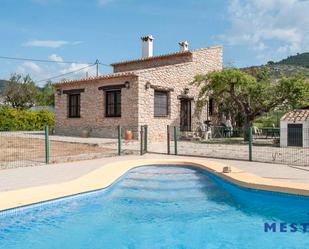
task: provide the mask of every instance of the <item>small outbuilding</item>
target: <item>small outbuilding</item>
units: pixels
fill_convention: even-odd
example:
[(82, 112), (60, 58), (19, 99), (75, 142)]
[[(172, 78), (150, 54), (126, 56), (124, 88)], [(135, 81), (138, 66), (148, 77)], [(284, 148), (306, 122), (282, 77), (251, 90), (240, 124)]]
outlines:
[(280, 123), (280, 146), (283, 147), (291, 146), (302, 147), (309, 147), (309, 106), (300, 109), (296, 109), (287, 113), (281, 118)]

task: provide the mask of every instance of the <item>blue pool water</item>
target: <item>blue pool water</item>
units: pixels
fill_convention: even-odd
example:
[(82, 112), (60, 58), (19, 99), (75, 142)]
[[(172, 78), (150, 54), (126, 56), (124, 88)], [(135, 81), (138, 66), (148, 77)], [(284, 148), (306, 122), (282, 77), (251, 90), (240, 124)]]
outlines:
[(189, 167), (165, 166), (148, 166), (134, 169), (128, 173), (107, 190), (97, 191), (93, 193), (29, 208), (10, 214), (0, 214), (0, 248), (11, 249), (50, 249), (54, 248), (65, 249), (119, 249), (126, 248), (133, 249), (190, 248), (194, 249), (257, 248), (265, 248), (304, 249), (309, 248), (309, 225), (307, 233), (301, 230), (294, 232), (264, 232), (264, 223), (304, 223), (309, 222), (309, 199), (243, 189), (227, 183), (215, 177), (207, 172)]

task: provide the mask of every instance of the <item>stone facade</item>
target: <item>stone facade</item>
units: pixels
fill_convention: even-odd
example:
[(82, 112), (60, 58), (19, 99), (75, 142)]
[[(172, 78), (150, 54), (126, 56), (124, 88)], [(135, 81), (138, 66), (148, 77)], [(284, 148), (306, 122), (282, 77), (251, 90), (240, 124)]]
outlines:
[[(61, 88), (62, 92), (66, 90), (81, 89), (86, 89), (81, 93), (80, 106), (80, 118), (68, 118), (68, 94), (55, 95), (55, 133), (58, 134), (72, 136), (80, 136), (84, 130), (90, 131), (90, 136), (97, 137), (107, 137), (112, 138), (117, 136), (117, 126), (120, 125), (135, 132), (135, 136), (137, 136), (138, 126), (138, 111), (132, 112), (132, 109), (138, 110), (138, 100), (136, 97), (138, 94), (138, 86), (136, 77), (119, 77), (121, 78), (102, 80), (97, 80), (86, 82), (67, 85), (63, 85)], [(97, 89), (100, 87), (106, 85), (115, 85), (122, 84), (126, 81), (130, 81), (131, 85), (130, 89), (123, 88), (121, 89), (122, 99), (121, 111), (122, 113), (121, 117), (105, 117), (105, 96), (104, 91)]]
[[(191, 103), (192, 123), (192, 132), (196, 129), (198, 123), (206, 120), (206, 107), (202, 110), (198, 110), (195, 106), (198, 93), (198, 87), (189, 84), (193, 81), (195, 75), (200, 74), (205, 74), (211, 71), (222, 69), (223, 59), (222, 61), (223, 49), (221, 46), (212, 46), (214, 47), (204, 48), (162, 56), (157, 56), (145, 59), (128, 62), (111, 64), (114, 66), (114, 74), (76, 81), (66, 81), (55, 84), (57, 91), (55, 98), (55, 133), (65, 135), (80, 136), (83, 130), (89, 130), (90, 136), (107, 137), (116, 137), (117, 124), (123, 126), (124, 130), (132, 130), (134, 138), (138, 139), (139, 135), (138, 131), (140, 126), (147, 124), (148, 126), (150, 140), (163, 140), (166, 136), (166, 125), (180, 126), (180, 97), (183, 97), (192, 99)], [(130, 88), (121, 88), (121, 117), (105, 117), (105, 98), (104, 91), (97, 89), (102, 86), (121, 85), (129, 81)], [(154, 117), (154, 92), (156, 88), (169, 90), (169, 111), (167, 117)], [(68, 95), (63, 93), (63, 90), (84, 89), (81, 93), (80, 114), (80, 118), (68, 118)], [(147, 89), (146, 85), (152, 86)]]

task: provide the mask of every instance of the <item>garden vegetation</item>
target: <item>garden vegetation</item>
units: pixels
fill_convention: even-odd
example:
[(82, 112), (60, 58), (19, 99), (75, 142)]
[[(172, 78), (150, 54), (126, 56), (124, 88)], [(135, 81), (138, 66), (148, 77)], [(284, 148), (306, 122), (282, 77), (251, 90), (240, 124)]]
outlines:
[(22, 131), (29, 130), (27, 131), (36, 130), (43, 130), (45, 126), (54, 127), (54, 113), (50, 112), (51, 111), (45, 110), (34, 111), (27, 109), (20, 109), (4, 106), (0, 107), (0, 131), (15, 131), (24, 130)]

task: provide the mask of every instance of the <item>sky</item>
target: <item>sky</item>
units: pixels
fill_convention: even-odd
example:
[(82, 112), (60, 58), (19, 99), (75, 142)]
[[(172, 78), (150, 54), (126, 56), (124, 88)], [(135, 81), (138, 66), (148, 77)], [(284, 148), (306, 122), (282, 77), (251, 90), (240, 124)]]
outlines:
[[(191, 49), (220, 44), (224, 46), (224, 65), (240, 67), (263, 64), (270, 60), (276, 61), (294, 54), (309, 51), (309, 0), (168, 0), (158, 0), (154, 1), (140, 0), (0, 0), (0, 56), (31, 58), (56, 61), (58, 63), (45, 63), (29, 61), (16, 61), (4, 59), (0, 59), (0, 79), (8, 79), (12, 73), (29, 74), (39, 84), (44, 84), (46, 79), (83, 68), (97, 59), (103, 64), (132, 59), (141, 58), (141, 36), (149, 34), (154, 35), (154, 55), (175, 52), (179, 50), (178, 41), (187, 40)], [(76, 78), (85, 76), (86, 72), (91, 76), (95, 76), (95, 67), (90, 67), (71, 75), (64, 76)], [(109, 73), (113, 69), (109, 66), (100, 65), (100, 74)], [(64, 64), (60, 61), (68, 61), (73, 63)], [(61, 79), (55, 77), (54, 81)]]

